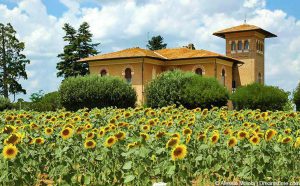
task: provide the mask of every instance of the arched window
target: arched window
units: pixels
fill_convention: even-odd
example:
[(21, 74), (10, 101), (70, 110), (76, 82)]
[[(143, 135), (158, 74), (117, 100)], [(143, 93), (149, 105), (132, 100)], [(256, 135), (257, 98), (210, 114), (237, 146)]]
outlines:
[(107, 75), (107, 71), (104, 69), (103, 68), (100, 72), (101, 77), (106, 76)]
[(221, 73), (222, 79), (222, 83), (224, 87), (225, 85), (225, 75), (226, 77), (225, 69), (222, 69), (222, 75)]
[(197, 68), (195, 71), (195, 73), (201, 76), (203, 75), (203, 70), (201, 68)]
[(249, 41), (247, 39), (244, 44), (244, 50), (249, 50)]
[(262, 84), (262, 76), (260, 72), (258, 75), (258, 83)]
[(238, 41), (238, 50), (241, 51), (242, 49), (242, 41)]
[(236, 45), (235, 41), (232, 41), (231, 46), (231, 51), (236, 51)]
[(131, 83), (132, 79), (132, 70), (130, 68), (126, 68), (125, 71), (125, 78), (128, 83)]

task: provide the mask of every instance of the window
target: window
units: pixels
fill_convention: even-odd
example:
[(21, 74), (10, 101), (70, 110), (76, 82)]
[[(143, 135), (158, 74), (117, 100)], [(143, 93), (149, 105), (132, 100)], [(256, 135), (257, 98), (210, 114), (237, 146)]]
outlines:
[(225, 87), (225, 77), (226, 73), (225, 75), (225, 69), (222, 69), (222, 83)]
[(203, 70), (201, 68), (197, 68), (195, 71), (196, 74), (202, 76), (203, 74)]
[(256, 49), (259, 50), (259, 41), (256, 41)]
[(238, 41), (238, 50), (241, 51), (242, 49), (242, 41)]
[(132, 72), (131, 74), (132, 70), (130, 68), (126, 68), (125, 71), (125, 78), (128, 83), (131, 83), (132, 79)]
[(244, 44), (244, 50), (249, 50), (249, 41), (247, 39)]
[(236, 51), (236, 45), (235, 41), (232, 41), (231, 47), (231, 51)]
[(107, 75), (107, 71), (104, 69), (103, 68), (100, 72), (101, 77), (106, 76)]

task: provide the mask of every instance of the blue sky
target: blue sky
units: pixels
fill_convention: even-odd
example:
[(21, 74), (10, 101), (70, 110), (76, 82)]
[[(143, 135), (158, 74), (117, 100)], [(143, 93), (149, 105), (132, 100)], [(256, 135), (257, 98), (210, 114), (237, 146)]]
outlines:
[(247, 23), (256, 25), (277, 34), (278, 38), (266, 40), (266, 62), (265, 79), (267, 84), (278, 86), (286, 90), (291, 91), (295, 88), (300, 79), (300, 55), (299, 51), (300, 45), (300, 0), (214, 0), (214, 4), (207, 0), (78, 0), (0, 0), (0, 23), (6, 23), (10, 22), (16, 29), (20, 40), (25, 42), (26, 48), (24, 52), (31, 61), (31, 64), (27, 66), (28, 80), (21, 80), (22, 85), (28, 91), (27, 95), (20, 95), (16, 96), (28, 100), (30, 94), (39, 91), (50, 92), (58, 89), (61, 79), (56, 77), (56, 64), (58, 60), (57, 55), (61, 52), (64, 45), (62, 38), (64, 34), (61, 28), (63, 24), (67, 22), (77, 28), (83, 21), (87, 21), (91, 26), (91, 31), (94, 36), (94, 42), (100, 42), (99, 50), (104, 53), (138, 46), (144, 48), (147, 41), (147, 36), (162, 35), (169, 47), (181, 47), (190, 43), (194, 43), (197, 49), (204, 49), (225, 54), (224, 40), (213, 36), (212, 33), (221, 29), (242, 24), (246, 14), (247, 16)]

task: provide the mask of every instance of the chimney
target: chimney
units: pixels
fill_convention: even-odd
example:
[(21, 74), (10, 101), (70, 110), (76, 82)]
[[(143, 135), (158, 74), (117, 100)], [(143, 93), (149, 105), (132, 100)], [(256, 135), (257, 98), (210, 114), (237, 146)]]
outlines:
[(195, 50), (195, 47), (193, 43), (191, 43), (186, 46), (183, 47), (193, 50)]

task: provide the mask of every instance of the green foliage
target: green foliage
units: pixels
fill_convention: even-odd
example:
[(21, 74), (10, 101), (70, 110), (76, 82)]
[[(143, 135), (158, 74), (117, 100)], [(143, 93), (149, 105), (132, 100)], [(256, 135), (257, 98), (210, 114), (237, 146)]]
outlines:
[(193, 76), (184, 89), (182, 97), (183, 97), (183, 105), (187, 108), (194, 108), (198, 107), (203, 108), (212, 108), (213, 106), (220, 107), (227, 105), (228, 100), (229, 98), (229, 94), (226, 88), (219, 84), (219, 82), (214, 78), (203, 77), (198, 75), (193, 75)]
[(295, 91), (294, 92), (293, 97), (293, 101), (296, 105), (297, 112), (298, 111), (300, 111), (300, 83), (299, 83)]
[(63, 81), (60, 87), (59, 91), (61, 98), (61, 104), (68, 110), (77, 110), (85, 107), (90, 109), (96, 107), (100, 108), (114, 106), (120, 108), (126, 108), (135, 106), (136, 99), (136, 93), (134, 89), (128, 84), (124, 81), (116, 77), (107, 76), (103, 77), (90, 75), (92, 76), (76, 77), (72, 77), (67, 79)]
[(33, 93), (31, 94), (29, 99), (33, 102), (37, 102), (41, 100), (43, 98), (44, 94), (42, 90), (37, 91), (39, 92)]
[(92, 35), (89, 30), (89, 26), (87, 22), (82, 23), (77, 31), (69, 24), (65, 24), (63, 29), (67, 33), (63, 38), (67, 44), (64, 48), (64, 52), (58, 55), (61, 60), (56, 67), (58, 71), (57, 76), (66, 78), (81, 75), (81, 76), (85, 75), (89, 73), (88, 64), (86, 63), (81, 63), (77, 62), (79, 59), (84, 58), (98, 54), (98, 52), (95, 48), (99, 45), (99, 43), (93, 44), (92, 41)]
[(55, 92), (51, 92), (41, 96), (39, 99), (35, 99), (35, 101), (30, 102), (26, 102), (22, 100), (17, 100), (19, 101), (13, 104), (13, 108), (17, 110), (38, 111), (40, 112), (49, 111), (55, 111), (62, 108), (60, 101), (59, 93), (56, 90)]
[(11, 109), (12, 108), (12, 104), (9, 99), (1, 96), (0, 99), (0, 111), (3, 111), (7, 109)]
[(31, 63), (30, 62), (22, 52), (25, 48), (25, 44), (19, 41), (16, 36), (16, 32), (11, 24), (4, 25), (0, 22), (0, 72), (1, 70), (0, 77), (0, 91), (3, 96), (8, 98), (10, 93), (14, 95), (18, 93), (22, 93), (26, 94), (26, 91), (19, 82), (20, 82), (20, 79), (27, 79), (27, 74), (25, 69), (27, 64)]
[(173, 71), (168, 71), (160, 75), (155, 79), (148, 84), (145, 90), (146, 94), (146, 102), (148, 106), (156, 108), (170, 105), (174, 104), (178, 106), (182, 105), (187, 108), (194, 108), (198, 107), (205, 108), (210, 108), (213, 106), (222, 106), (226, 105), (229, 97), (227, 90), (218, 83), (216, 79), (210, 78), (202, 77), (193, 73), (187, 72), (182, 72), (178, 70)]
[(254, 83), (243, 87), (238, 88), (236, 91), (231, 97), (232, 100), (236, 109), (240, 110), (241, 109), (259, 109), (263, 111), (270, 110), (274, 111), (275, 110), (283, 110), (285, 106), (288, 102), (288, 98), (289, 94), (283, 90), (273, 86), (266, 86), (258, 83)]
[(148, 41), (147, 48), (151, 50), (156, 50), (165, 49), (167, 45), (166, 43), (163, 43), (164, 41), (163, 42), (164, 38), (162, 36), (158, 35), (159, 36), (154, 36), (151, 38), (152, 39)]

